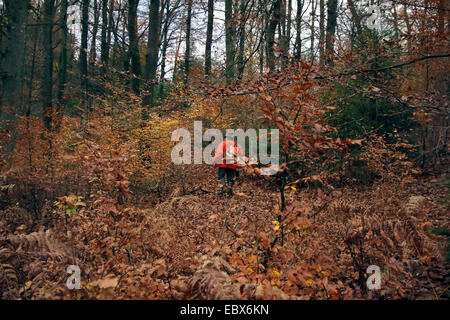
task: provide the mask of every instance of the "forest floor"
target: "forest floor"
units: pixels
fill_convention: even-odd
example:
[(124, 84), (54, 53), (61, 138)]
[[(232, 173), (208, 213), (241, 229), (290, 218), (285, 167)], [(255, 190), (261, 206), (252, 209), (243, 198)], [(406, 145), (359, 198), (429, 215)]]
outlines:
[[(97, 201), (86, 200), (87, 206), (65, 220), (46, 228), (17, 227), (14, 233), (11, 226), (21, 226), (17, 212), (9, 209), (2, 212), (3, 229), (10, 228), (7, 242), (0, 249), (0, 260), (4, 273), (11, 281), (1, 283), (4, 298), (84, 299), (448, 299), (450, 279), (448, 257), (448, 238), (431, 232), (438, 228), (450, 228), (448, 209), (448, 177), (444, 174), (435, 176), (409, 177), (399, 181), (376, 181), (370, 185), (346, 186), (325, 191), (314, 187), (297, 186), (286, 190), (286, 216), (281, 217), (279, 190), (269, 179), (243, 174), (237, 179), (233, 196), (217, 195), (220, 188), (215, 167), (203, 165), (187, 167), (183, 187), (181, 183), (158, 205), (125, 205), (117, 208)], [(83, 271), (82, 290), (68, 290), (65, 286), (67, 264), (78, 264)], [(368, 265), (379, 265), (381, 272), (381, 290), (366, 290), (367, 269)], [(18, 283), (13, 291), (12, 280)]]
[[(158, 255), (165, 257), (169, 273), (176, 274), (174, 284), (181, 283), (176, 289), (184, 294), (168, 296), (171, 298), (269, 298), (281, 298), (285, 297), (307, 299), (325, 297), (319, 288), (332, 280), (350, 287), (349, 292), (340, 291), (342, 298), (391, 298), (406, 297), (418, 299), (437, 299), (449, 297), (448, 290), (450, 282), (449, 264), (444, 257), (446, 250), (445, 237), (435, 235), (430, 230), (449, 226), (448, 205), (448, 181), (444, 175), (415, 178), (398, 183), (390, 182), (376, 182), (372, 185), (334, 189), (327, 197), (315, 188), (294, 188), (286, 190), (286, 201), (290, 210), (298, 210), (309, 221), (292, 256), (286, 253), (291, 259), (283, 257), (281, 246), (279, 247), (281, 257), (276, 258), (277, 253), (272, 254), (273, 266), (262, 266), (261, 259), (262, 242), (265, 234), (270, 238), (274, 233), (280, 200), (279, 191), (275, 185), (267, 180), (242, 174), (237, 180), (233, 196), (219, 195), (220, 186), (216, 177), (216, 169), (211, 166), (193, 166), (188, 173), (184, 192), (179, 185), (168, 198), (153, 209), (167, 218), (171, 228), (167, 228), (170, 247), (160, 248)], [(389, 274), (388, 265), (384, 265), (382, 288), (378, 293), (367, 292), (363, 286), (360, 272), (368, 267), (363, 264), (374, 260), (381, 253), (393, 267), (401, 265), (414, 280)], [(315, 268), (336, 269), (327, 281), (319, 274), (306, 272), (298, 276), (308, 283), (308, 276), (315, 282), (310, 288), (292, 282), (289, 276), (289, 265), (302, 264), (302, 260), (310, 263)], [(347, 250), (352, 246), (346, 242), (355, 235), (355, 231), (366, 232), (364, 238), (365, 244), (359, 243), (350, 255)], [(257, 273), (264, 274), (269, 279), (273, 289), (268, 293), (267, 286), (258, 291), (258, 283), (264, 283), (264, 276), (258, 277)], [(216, 269), (224, 272), (222, 281), (217, 275), (212, 276)], [(299, 295), (299, 288), (308, 289)], [(408, 217), (402, 218), (401, 209)], [(408, 284), (402, 288), (402, 281)], [(373, 230), (368, 232), (361, 229)]]

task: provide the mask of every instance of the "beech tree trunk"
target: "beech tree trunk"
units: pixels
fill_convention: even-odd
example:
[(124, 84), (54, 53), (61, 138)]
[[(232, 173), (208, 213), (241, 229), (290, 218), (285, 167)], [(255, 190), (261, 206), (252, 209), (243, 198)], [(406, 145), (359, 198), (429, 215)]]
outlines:
[(129, 51), (131, 59), (132, 82), (132, 89), (135, 95), (140, 95), (140, 78), (142, 74), (141, 69), (142, 69), (140, 59), (138, 39), (137, 30), (137, 8), (140, 0), (128, 0), (128, 27), (129, 47)]
[(159, 13), (160, 1), (158, 0), (151, 0), (150, 4), (149, 21), (148, 42), (147, 46), (146, 63), (146, 67), (145, 78), (149, 85), (149, 94), (144, 97), (144, 105), (148, 106), (149, 108), (153, 106), (155, 97), (155, 92), (156, 74), (160, 43), (160, 17)]
[(61, 0), (60, 17), (60, 25), (62, 33), (62, 38), (60, 58), (59, 80), (58, 85), (58, 101), (61, 106), (64, 102), (63, 99), (67, 76), (67, 43), (68, 31), (67, 20), (68, 0)]
[(185, 68), (184, 85), (186, 86), (188, 85), (189, 77), (190, 59), (191, 43), (190, 39), (191, 35), (192, 5), (192, 0), (186, 0), (187, 7), (186, 28), (186, 38), (185, 59)]
[(337, 20), (337, 8), (338, 0), (328, 0), (327, 5), (327, 16), (326, 39), (326, 47), (327, 63), (332, 64), (333, 55), (334, 51), (334, 46), (335, 32)]
[(275, 71), (275, 56), (274, 52), (275, 38), (275, 34), (277, 26), (280, 20), (281, 0), (276, 0), (273, 4), (272, 14), (270, 22), (268, 26), (267, 33), (267, 64), (271, 72)]
[(82, 0), (81, 7), (82, 5), (81, 11), (82, 9), (81, 16), (81, 43), (79, 59), (80, 69), (82, 98), (83, 104), (87, 103), (88, 80), (88, 71), (87, 67), (88, 63), (87, 51), (88, 45), (88, 33), (89, 11), (89, 0)]
[(301, 35), (302, 27), (301, 29), (302, 17), (302, 13), (304, 1), (302, 0), (297, 0), (297, 6), (296, 21), (297, 27), (296, 25), (296, 30), (295, 51), (295, 57), (299, 59), (301, 59), (301, 50), (302, 42)]
[[(2, 73), (2, 79), (3, 89), (0, 93), (1, 97), (0, 101), (2, 106), (14, 106), (16, 111), (20, 111), (23, 101), (22, 96), (24, 75), (25, 47), (25, 38), (28, 16), (29, 0), (6, 0), (4, 4), (6, 11), (5, 13), (7, 21), (6, 31), (6, 50), (4, 54)], [(0, 119), (6, 119), (10, 117), (6, 114), (2, 114), (2, 110), (0, 107)]]
[(207, 28), (206, 35), (205, 56), (205, 75), (207, 76), (210, 74), (211, 70), (211, 57), (212, 39), (213, 33), (214, 11), (214, 0), (208, 0), (208, 13)]
[(232, 80), (234, 77), (234, 62), (235, 50), (234, 33), (233, 10), (233, 0), (225, 0), (225, 25), (226, 59), (226, 72), (225, 70), (226, 77), (226, 81), (227, 85), (231, 84)]
[(43, 114), (43, 119), (45, 127), (49, 131), (52, 127), (52, 117), (56, 111), (53, 107), (53, 61), (54, 57), (53, 52), (53, 23), (55, 4), (55, 0), (45, 0), (44, 4), (43, 23), (43, 41), (42, 45), (43, 49), (43, 57), (40, 86), (40, 96)]

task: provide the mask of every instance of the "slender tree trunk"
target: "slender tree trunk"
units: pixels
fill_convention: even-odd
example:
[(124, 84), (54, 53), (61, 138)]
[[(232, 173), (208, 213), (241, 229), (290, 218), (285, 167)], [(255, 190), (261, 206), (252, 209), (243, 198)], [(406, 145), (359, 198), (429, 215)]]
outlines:
[(302, 22), (302, 13), (304, 1), (302, 0), (297, 0), (297, 4), (296, 23), (297, 25), (295, 45), (295, 57), (299, 59), (301, 59), (301, 51), (302, 43), (301, 34), (302, 30), (301, 26)]
[(43, 113), (43, 119), (45, 127), (48, 130), (52, 129), (52, 118), (55, 112), (53, 108), (53, 96), (52, 92), (53, 86), (53, 61), (54, 57), (53, 52), (53, 23), (55, 4), (55, 0), (45, 0), (44, 5), (43, 24), (44, 22), (43, 31), (43, 41), (42, 45), (43, 49), (43, 58), (40, 87), (40, 95)]
[[(7, 22), (6, 33), (6, 50), (4, 55), (2, 80), (4, 89), (0, 92), (1, 96), (0, 103), (4, 106), (14, 106), (16, 111), (20, 111), (22, 106), (25, 52), (25, 39), (28, 16), (29, 0), (6, 0), (4, 4), (6, 9), (5, 12)], [(7, 114), (3, 114), (0, 107), (0, 119), (5, 119), (12, 120)]]
[(320, 63), (323, 64), (323, 61), (325, 53), (325, 0), (320, 0), (319, 7), (319, 51)]
[(271, 72), (275, 71), (275, 56), (274, 52), (275, 40), (275, 32), (278, 24), (280, 20), (281, 0), (276, 0), (273, 4), (273, 10), (270, 22), (268, 26), (267, 33), (267, 64)]
[(158, 0), (151, 0), (150, 4), (149, 21), (148, 42), (147, 46), (146, 63), (146, 69), (145, 78), (149, 85), (149, 95), (144, 96), (144, 104), (150, 108), (153, 106), (155, 98), (155, 88), (157, 65), (159, 52), (160, 42), (160, 17), (159, 13), (160, 1)]
[(112, 47), (112, 35), (114, 28), (114, 20), (115, 0), (110, 0), (109, 5), (108, 22), (107, 41), (107, 49), (108, 53), (107, 58), (109, 64), (111, 45)]
[(67, 20), (68, 0), (61, 0), (60, 17), (60, 23), (62, 34), (62, 38), (60, 58), (59, 80), (58, 85), (58, 101), (61, 106), (64, 102), (64, 96), (67, 74), (67, 64), (68, 66), (67, 57), (67, 43), (68, 31)]
[(82, 96), (82, 100), (84, 106), (87, 102), (88, 80), (88, 71), (87, 67), (88, 63), (87, 53), (88, 41), (88, 34), (89, 12), (89, 0), (82, 0), (81, 7), (82, 5), (81, 12), (81, 43), (79, 59), (80, 67), (81, 86)]
[(101, 55), (102, 73), (103, 75), (106, 71), (106, 67), (108, 63), (109, 59), (109, 54), (108, 33), (108, 0), (102, 0), (102, 17), (101, 38)]
[(205, 76), (209, 75), (211, 71), (211, 58), (212, 38), (213, 34), (214, 12), (214, 0), (208, 0), (208, 11), (207, 30), (206, 35), (205, 56)]
[[(348, 0), (348, 5), (350, 9), (352, 16), (353, 21), (355, 25), (357, 31), (357, 35), (359, 36), (363, 33), (362, 32), (361, 18), (357, 11), (353, 0)], [(395, 3), (394, 6), (395, 8)]]
[(286, 67), (288, 62), (289, 46), (289, 39), (287, 33), (287, 18), (288, 20), (287, 11), (287, 5), (286, 0), (283, 0), (281, 4), (280, 15), (280, 22), (279, 26), (280, 34), (279, 40), (280, 39), (281, 58), (281, 62), (282, 68)]
[(290, 52), (291, 36), (292, 18), (292, 0), (288, 0), (287, 17), (287, 31), (286, 36), (287, 44), (286, 42), (287, 52), (288, 57)]
[(234, 33), (234, 29), (233, 24), (234, 26), (233, 15), (233, 0), (225, 0), (225, 24), (226, 58), (226, 72), (225, 70), (226, 77), (226, 81), (227, 85), (231, 84), (234, 77), (234, 58), (235, 52)]
[(192, 0), (186, 0), (187, 9), (186, 28), (186, 38), (185, 59), (185, 66), (184, 85), (188, 87), (189, 75), (190, 68), (191, 42), (190, 40), (191, 36), (191, 31), (192, 9)]
[(94, 19), (93, 26), (91, 43), (90, 54), (90, 63), (91, 65), (95, 65), (97, 58), (96, 43), (97, 45), (97, 36), (99, 25), (100, 15), (98, 3), (98, 0), (94, 0)]
[(331, 65), (333, 57), (334, 50), (334, 46), (335, 32), (337, 20), (337, 8), (338, 0), (328, 0), (327, 5), (327, 17), (326, 40), (326, 47), (327, 63)]
[[(261, 0), (259, 9), (260, 15), (260, 20), (261, 29), (260, 42), (261, 46), (263, 46), (264, 40), (264, 39), (266, 35), (268, 20), (268, 16), (266, 8), (267, 6), (267, 0)], [(264, 48), (267, 49), (267, 46), (264, 47), (260, 47), (259, 54), (259, 60), (260, 74), (264, 74), (264, 52), (265, 52)]]
[(160, 85), (159, 96), (162, 97), (164, 90), (164, 80), (166, 72), (166, 56), (168, 44), (168, 36), (170, 21), (172, 13), (170, 9), (170, 1), (166, 0), (165, 18), (163, 30), (163, 38), (162, 42), (161, 59), (161, 64)]
[[(25, 57), (25, 38), (28, 16), (29, 0), (4, 0), (5, 15), (7, 20), (6, 30), (1, 30), (0, 33), (6, 32), (6, 50), (3, 56), (3, 67), (1, 69), (3, 88), (0, 88), (0, 121), (5, 120), (10, 122), (9, 131), (11, 137), (10, 141), (5, 147), (6, 153), (12, 153), (15, 146), (17, 131), (16, 118), (14, 114), (22, 114), (23, 96), (23, 85)], [(2, 106), (11, 106), (14, 108), (9, 112), (2, 112)], [(0, 122), (0, 129), (3, 124)]]
[(315, 52), (314, 54), (315, 29), (315, 19), (316, 15), (317, 1), (312, 0), (311, 3), (312, 7), (311, 16), (311, 29), (310, 48), (310, 56), (311, 62), (315, 62), (314, 61)]
[(241, 80), (243, 76), (245, 66), (244, 62), (245, 48), (245, 37), (246, 33), (245, 29), (246, 25), (246, 16), (247, 0), (241, 0), (240, 3), (240, 16), (239, 23), (240, 27), (239, 32), (239, 47), (237, 59), (238, 75), (238, 79)]
[(132, 85), (132, 89), (135, 95), (140, 95), (140, 78), (142, 74), (141, 67), (138, 39), (137, 32), (137, 11), (139, 0), (128, 0), (128, 26), (129, 48), (129, 52), (131, 57)]

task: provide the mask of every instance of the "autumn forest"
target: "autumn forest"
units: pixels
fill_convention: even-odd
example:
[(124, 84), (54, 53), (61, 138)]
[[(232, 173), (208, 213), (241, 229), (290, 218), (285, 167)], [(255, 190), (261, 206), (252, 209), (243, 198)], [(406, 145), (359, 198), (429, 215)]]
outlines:
[[(0, 0), (0, 300), (341, 300), (448, 300), (450, 296), (450, 235), (449, 114), (450, 0)], [(209, 148), (210, 129), (228, 136), (227, 130), (247, 132), (246, 136)], [(187, 133), (181, 161), (175, 161), (178, 132)], [(273, 165), (251, 156), (252, 145), (260, 156), (271, 150)], [(231, 154), (236, 163), (217, 162), (217, 157)], [(211, 152), (215, 162), (204, 161)]]

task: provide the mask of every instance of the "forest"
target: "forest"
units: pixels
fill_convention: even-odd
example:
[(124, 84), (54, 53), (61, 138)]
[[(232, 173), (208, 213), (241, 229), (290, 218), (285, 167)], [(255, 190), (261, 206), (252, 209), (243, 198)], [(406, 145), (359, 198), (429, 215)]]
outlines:
[[(450, 0), (0, 0), (0, 300), (448, 300), (450, 296), (450, 228), (449, 113)], [(210, 128), (220, 133), (245, 131), (244, 140), (231, 141), (238, 165), (208, 163), (205, 157), (225, 149), (207, 147)], [(251, 158), (252, 145), (259, 155), (267, 155), (268, 146), (276, 163), (269, 172), (264, 157)], [(176, 161), (178, 132), (185, 132), (182, 161)]]

